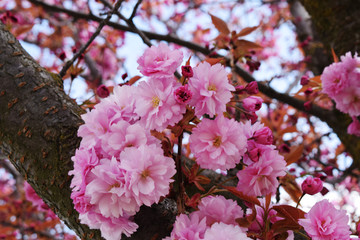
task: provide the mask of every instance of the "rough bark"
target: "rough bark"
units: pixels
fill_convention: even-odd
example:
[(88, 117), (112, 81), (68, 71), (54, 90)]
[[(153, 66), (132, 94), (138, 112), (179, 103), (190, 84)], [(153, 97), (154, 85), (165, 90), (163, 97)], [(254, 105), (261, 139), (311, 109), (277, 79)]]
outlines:
[(43, 68), (24, 50), (16, 39), (6, 30), (4, 25), (0, 22), (0, 147), (2, 151), (10, 160), (22, 176), (26, 179), (49, 206), (62, 220), (80, 236), (92, 235), (99, 236), (99, 232), (89, 230), (87, 226), (81, 225), (77, 221), (78, 213), (74, 210), (70, 196), (70, 178), (67, 173), (73, 166), (70, 158), (81, 140), (77, 137), (77, 129), (82, 122), (80, 115), (83, 111), (78, 105), (63, 92), (62, 81), (58, 76), (47, 71)]

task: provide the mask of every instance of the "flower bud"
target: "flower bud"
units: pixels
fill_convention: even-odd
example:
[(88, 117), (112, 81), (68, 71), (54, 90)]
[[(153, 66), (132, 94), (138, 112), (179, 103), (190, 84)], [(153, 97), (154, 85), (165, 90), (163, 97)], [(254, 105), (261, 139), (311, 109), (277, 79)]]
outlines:
[(258, 117), (255, 112), (251, 112), (253, 113), (244, 113), (245, 117), (252, 122), (250, 123), (253, 124), (258, 120)]
[(259, 91), (258, 87), (258, 83), (255, 81), (251, 82), (245, 87), (245, 91), (246, 90), (248, 94), (257, 94)]
[(313, 178), (312, 176), (308, 176), (304, 181), (301, 186), (302, 188), (303, 193), (310, 194), (308, 195), (313, 195), (320, 192), (323, 188), (323, 184), (320, 178)]
[(193, 71), (191, 66), (187, 65), (181, 67), (182, 73), (183, 76), (188, 78), (193, 77)]
[(109, 96), (110, 94), (110, 92), (108, 88), (104, 85), (100, 85), (97, 89), (97, 91), (96, 91), (98, 96), (101, 98), (105, 98)]
[(306, 75), (305, 75), (301, 77), (300, 84), (303, 85), (303, 86), (308, 84), (309, 82), (309, 77)]
[(305, 95), (308, 96), (313, 93), (313, 89), (311, 88), (307, 88), (304, 92)]
[(267, 127), (263, 127), (263, 128), (259, 130), (254, 132), (253, 138), (257, 143), (267, 145), (271, 145), (273, 142), (273, 137), (271, 129)]
[(263, 101), (263, 99), (261, 97), (251, 96), (244, 99), (243, 100), (243, 108), (248, 111), (253, 112), (254, 112), (260, 109), (262, 105)]
[(188, 85), (187, 84), (178, 88), (174, 91), (174, 96), (176, 101), (181, 104), (185, 104), (189, 102), (191, 100), (192, 96), (192, 92), (188, 89)]

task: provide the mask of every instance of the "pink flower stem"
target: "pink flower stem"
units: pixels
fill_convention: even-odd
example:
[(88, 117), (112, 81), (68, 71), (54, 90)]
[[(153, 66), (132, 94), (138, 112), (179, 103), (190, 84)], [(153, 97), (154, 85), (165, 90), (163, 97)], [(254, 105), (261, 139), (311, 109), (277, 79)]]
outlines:
[(176, 159), (176, 163), (177, 179), (179, 188), (178, 189), (179, 191), (177, 197), (177, 203), (178, 213), (184, 213), (185, 211), (185, 205), (184, 201), (185, 197), (185, 192), (183, 180), (183, 175), (181, 165), (182, 144), (183, 137), (183, 133), (181, 133), (178, 138), (178, 149)]

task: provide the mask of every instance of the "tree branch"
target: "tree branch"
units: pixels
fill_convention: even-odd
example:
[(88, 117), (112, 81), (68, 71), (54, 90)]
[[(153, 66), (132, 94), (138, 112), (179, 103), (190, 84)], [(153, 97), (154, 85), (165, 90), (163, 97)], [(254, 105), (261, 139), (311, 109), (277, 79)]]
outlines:
[(67, 71), (72, 65), (75, 61), (75, 60), (81, 56), (90, 45), (100, 33), (102, 29), (110, 20), (112, 16), (118, 9), (123, 1), (124, 0), (120, 0), (118, 1), (117, 1), (114, 7), (111, 12), (109, 12), (106, 18), (107, 19), (102, 20), (96, 30), (90, 38), (82, 48), (75, 54), (71, 60), (67, 61), (63, 68), (62, 69), (59, 74), (61, 76), (59, 77), (64, 77)]

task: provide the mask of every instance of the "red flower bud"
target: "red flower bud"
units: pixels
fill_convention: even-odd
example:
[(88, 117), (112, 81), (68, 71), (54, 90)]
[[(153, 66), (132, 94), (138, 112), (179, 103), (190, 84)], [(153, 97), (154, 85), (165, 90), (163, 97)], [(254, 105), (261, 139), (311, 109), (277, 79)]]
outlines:
[(312, 176), (308, 176), (302, 184), (301, 187), (302, 187), (302, 191), (307, 194), (312, 195), (313, 195), (320, 192), (323, 188), (323, 184), (320, 178), (313, 178)]
[(245, 113), (245, 117), (252, 122), (250, 123), (253, 124), (258, 120), (258, 115), (257, 117), (256, 113), (252, 112), (253, 113)]
[(253, 112), (254, 112), (260, 109), (262, 105), (263, 101), (263, 99), (261, 97), (251, 96), (244, 99), (243, 100), (243, 108), (248, 111)]
[(193, 71), (191, 66), (187, 65), (186, 66), (182, 66), (181, 69), (182, 71), (182, 75), (187, 78), (189, 78), (193, 77)]
[(300, 84), (303, 85), (307, 85), (309, 82), (309, 77), (306, 75), (305, 75), (301, 77)]
[(252, 150), (248, 151), (248, 155), (251, 160), (255, 162), (257, 162), (258, 161), (261, 154), (261, 152), (259, 148), (253, 148)]
[(109, 96), (110, 94), (110, 92), (108, 88), (104, 85), (100, 85), (97, 89), (97, 95), (101, 98), (105, 98)]
[(258, 87), (258, 83), (254, 81), (252, 82), (251, 82), (245, 87), (245, 91), (246, 90), (248, 94), (257, 94), (259, 91)]
[(313, 94), (313, 89), (311, 88), (309, 88), (304, 91), (304, 92), (306, 96), (309, 96), (312, 92)]
[(187, 84), (178, 88), (174, 91), (174, 96), (176, 101), (181, 104), (185, 104), (189, 102), (190, 101), (192, 97), (192, 93), (191, 92), (188, 88), (188, 86)]

